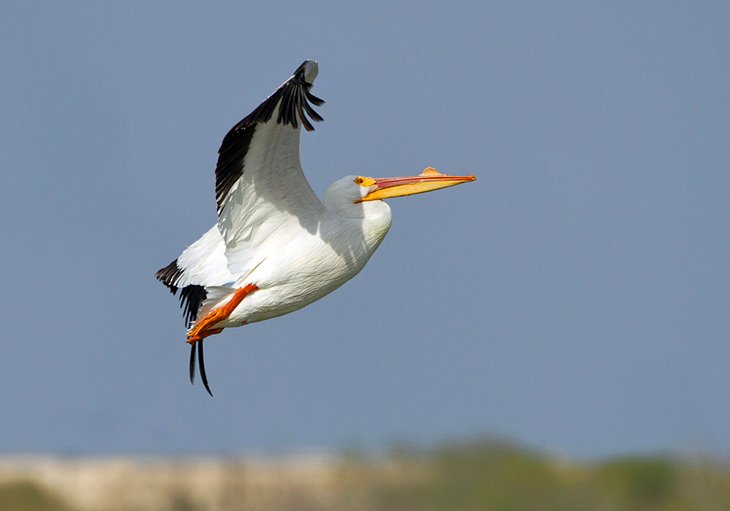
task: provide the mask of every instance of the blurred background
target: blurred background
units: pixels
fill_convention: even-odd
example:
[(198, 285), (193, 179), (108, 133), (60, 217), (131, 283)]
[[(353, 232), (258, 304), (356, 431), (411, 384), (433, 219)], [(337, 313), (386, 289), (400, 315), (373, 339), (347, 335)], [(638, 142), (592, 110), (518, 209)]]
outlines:
[[(3, 353), (0, 359), (0, 508), (137, 509), (292, 509), (572, 509), (727, 509), (730, 504), (730, 405), (730, 342), (730, 66), (730, 5), (725, 2), (509, 2), (281, 3), (217, 2), (33, 3), (9, 1), (1, 9), (0, 217)], [(313, 93), (326, 100), (315, 132), (302, 135), (302, 162), (312, 186), (320, 194), (341, 175), (411, 175), (430, 165), (450, 174), (475, 173), (479, 181), (439, 193), (391, 201), (395, 223), (364, 272), (335, 293), (295, 314), (225, 332), (207, 345), (206, 362), (215, 398), (188, 383), (183, 321), (175, 299), (152, 276), (215, 222), (214, 169), (219, 143), (229, 128), (259, 104), (307, 57), (320, 61)], [(104, 483), (84, 474), (104, 472), (114, 483), (147, 473), (149, 481), (210, 481), (196, 493), (187, 485), (135, 492), (154, 500), (124, 503)], [(256, 501), (266, 490), (284, 500)]]

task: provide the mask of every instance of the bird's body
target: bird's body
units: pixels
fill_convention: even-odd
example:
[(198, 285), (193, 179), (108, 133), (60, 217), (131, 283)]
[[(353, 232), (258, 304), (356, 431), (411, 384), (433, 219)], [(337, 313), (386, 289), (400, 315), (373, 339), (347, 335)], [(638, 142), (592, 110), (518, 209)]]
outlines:
[(208, 281), (207, 299), (202, 305), (198, 315), (204, 316), (209, 310), (223, 304), (237, 288), (255, 283), (258, 290), (236, 307), (230, 316), (215, 326), (220, 327), (232, 327), (264, 320), (295, 311), (321, 298), (340, 286), (360, 272), (383, 239), (391, 224), (390, 208), (382, 201), (366, 203), (366, 208), (380, 210), (365, 218), (346, 218), (326, 208), (322, 209), (314, 230), (302, 229), (294, 216), (278, 227), (256, 250), (261, 255), (252, 260), (245, 273), (233, 275), (228, 269), (223, 238), (216, 225), (185, 251), (177, 261), (183, 264), (187, 263), (196, 277), (203, 277), (203, 270), (207, 269), (211, 275)]
[(216, 173), (217, 223), (169, 265), (158, 271), (156, 276), (175, 293), (180, 290), (181, 305), (189, 325), (188, 340), (191, 345), (191, 379), (193, 374), (196, 342), (204, 384), (208, 388), (202, 360), (202, 340), (225, 329), (268, 319), (295, 311), (325, 296), (359, 273), (388, 232), (391, 222), (390, 207), (379, 199), (428, 191), (473, 180), (474, 176), (447, 176), (430, 169), (418, 176), (402, 178), (376, 178), (348, 176), (337, 181), (326, 191), (323, 202), (318, 199), (304, 177), (299, 161), (300, 126), (313, 130), (310, 120), (322, 120), (309, 103), (320, 105), (324, 102), (308, 92), (318, 71), (315, 61), (305, 61), (285, 83), (227, 134), (220, 149)]

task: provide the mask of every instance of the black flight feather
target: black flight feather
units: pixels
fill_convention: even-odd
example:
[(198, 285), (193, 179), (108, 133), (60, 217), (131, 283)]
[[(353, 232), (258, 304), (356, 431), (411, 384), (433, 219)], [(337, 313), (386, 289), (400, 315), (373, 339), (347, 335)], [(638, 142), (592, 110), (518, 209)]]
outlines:
[(313, 131), (314, 127), (311, 121), (322, 121), (323, 119), (310, 104), (317, 106), (324, 104), (323, 100), (310, 93), (311, 84), (305, 80), (305, 69), (309, 61), (305, 61), (295, 71), (291, 78), (284, 83), (252, 112), (233, 127), (225, 136), (219, 150), (219, 156), (216, 167), (216, 201), (219, 215), (228, 195), (234, 185), (244, 173), (244, 160), (249, 148), (257, 124), (267, 122), (271, 119), (276, 107), (280, 105), (276, 120), (277, 124), (288, 125), (295, 129), (299, 127), (299, 121), (307, 131)]
[[(196, 320), (199, 309), (207, 295), (204, 286), (196, 285), (189, 285), (182, 288), (180, 295), (180, 305), (183, 310), (183, 317), (188, 328)], [(175, 295), (179, 289), (178, 283), (184, 271), (178, 266), (177, 259), (165, 267), (157, 271), (155, 275), (157, 279), (170, 289), (171, 293)]]

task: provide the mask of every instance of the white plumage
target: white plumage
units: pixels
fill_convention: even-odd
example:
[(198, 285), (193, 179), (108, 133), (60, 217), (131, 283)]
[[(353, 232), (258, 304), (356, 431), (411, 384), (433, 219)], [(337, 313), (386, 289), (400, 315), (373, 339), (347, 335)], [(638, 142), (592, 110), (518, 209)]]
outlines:
[(326, 192), (323, 204), (317, 197), (304, 177), (299, 158), (300, 127), (313, 131), (311, 120), (322, 120), (310, 104), (320, 105), (324, 102), (309, 92), (318, 70), (316, 61), (306, 61), (280, 87), (255, 110), (230, 130), (220, 147), (216, 173), (217, 223), (168, 266), (158, 271), (156, 276), (175, 293), (179, 290), (188, 325), (188, 341), (191, 345), (190, 375), (193, 379), (197, 344), (202, 379), (209, 393), (203, 360), (203, 339), (226, 328), (264, 320), (297, 310), (335, 290), (361, 270), (384, 238), (391, 224), (390, 207), (380, 199), (424, 192), (473, 180), (474, 176), (447, 176), (429, 168), (419, 176), (388, 178), (349, 176), (339, 179)]

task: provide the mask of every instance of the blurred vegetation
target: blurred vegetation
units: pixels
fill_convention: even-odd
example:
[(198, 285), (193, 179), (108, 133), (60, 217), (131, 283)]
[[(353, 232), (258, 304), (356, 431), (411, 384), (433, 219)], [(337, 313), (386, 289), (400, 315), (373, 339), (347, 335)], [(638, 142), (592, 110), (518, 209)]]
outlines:
[(0, 510), (5, 511), (71, 511), (62, 501), (56, 498), (40, 486), (34, 483), (26, 481), (7, 483), (0, 485)]
[[(489, 440), (450, 444), (428, 449), (401, 446), (384, 457), (351, 454), (343, 456), (334, 465), (326, 486), (328, 495), (322, 496), (322, 486), (308, 489), (307, 483), (293, 479), (282, 482), (282, 486), (246, 491), (236, 483), (249, 470), (231, 465), (227, 485), (211, 488), (216, 505), (206, 505), (179, 490), (168, 490), (165, 511), (195, 511), (253, 509), (327, 511), (331, 510), (366, 511), (548, 511), (557, 510), (628, 511), (713, 511), (730, 510), (730, 465), (707, 459), (682, 459), (669, 456), (626, 457), (595, 462), (575, 462), (561, 459), (506, 442)], [(34, 511), (39, 510), (78, 511), (59, 501), (43, 488), (30, 482), (0, 484), (0, 510)], [(108, 509), (121, 509), (118, 504)]]
[(359, 461), (354, 455), (343, 470), (348, 473), (349, 491), (369, 496), (369, 509), (384, 511), (450, 511), (459, 510), (520, 511), (585, 510), (608, 511), (708, 511), (730, 510), (730, 466), (707, 460), (684, 460), (660, 456), (628, 457), (592, 463), (579, 463), (558, 459), (506, 442), (487, 440), (452, 444), (426, 450), (405, 447), (395, 450), (388, 464)]

